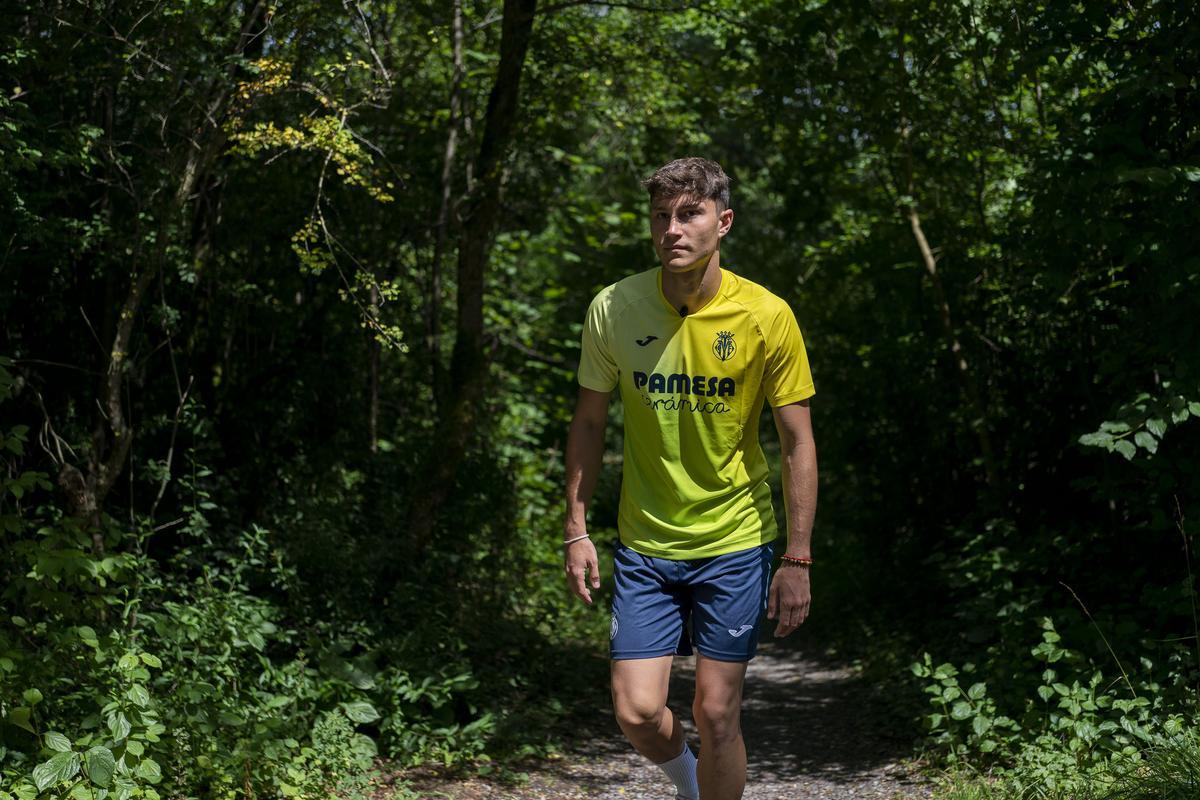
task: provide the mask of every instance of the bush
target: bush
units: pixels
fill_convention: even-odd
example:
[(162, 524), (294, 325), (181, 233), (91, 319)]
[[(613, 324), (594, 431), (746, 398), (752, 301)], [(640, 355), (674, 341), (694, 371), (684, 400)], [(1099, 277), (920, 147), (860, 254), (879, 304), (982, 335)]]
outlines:
[[(1134, 774), (1163, 753), (1186, 752), (1188, 724), (1196, 719), (1197, 709), (1188, 681), (1191, 672), (1170, 670), (1168, 685), (1124, 673), (1110, 682), (1092, 660), (1064, 645), (1050, 618), (1041, 619), (1042, 642), (1029, 650), (1030, 660), (995, 681), (1006, 685), (1006, 697), (1024, 697), (1014, 708), (990, 696), (988, 680), (978, 680), (981, 670), (969, 662), (960, 670), (948, 662), (935, 666), (928, 652), (911, 670), (922, 679), (934, 710), (926, 718), (930, 742), (950, 764), (988, 766), (993, 774), (1003, 776), (1003, 791), (1026, 796), (1074, 796), (1091, 791), (1107, 777)], [(988, 664), (994, 676), (1001, 663)], [(1143, 657), (1142, 664), (1148, 671), (1152, 664)], [(985, 791), (985, 785), (962, 791)]]

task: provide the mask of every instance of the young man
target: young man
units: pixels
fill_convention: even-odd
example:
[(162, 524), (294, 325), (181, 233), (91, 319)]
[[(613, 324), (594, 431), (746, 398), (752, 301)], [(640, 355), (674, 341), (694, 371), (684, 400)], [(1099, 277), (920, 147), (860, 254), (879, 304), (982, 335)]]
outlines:
[[(624, 459), (611, 633), (612, 693), (618, 724), (637, 750), (663, 768), (684, 800), (737, 800), (746, 782), (746, 755), (740, 728), (741, 691), (747, 662), (755, 654), (762, 611), (778, 621), (774, 636), (787, 636), (803, 622), (809, 611), (810, 538), (817, 495), (817, 467), (807, 399), (815, 393), (801, 334), (788, 304), (759, 286), (720, 267), (720, 243), (732, 226), (728, 178), (716, 162), (688, 157), (668, 163), (643, 183), (650, 195), (652, 241), (662, 267), (628, 277), (598, 293), (587, 311), (579, 372), (580, 391), (566, 451), (567, 508), (564, 529), (565, 568), (570, 589), (588, 604), (600, 581), (595, 548), (586, 531), (586, 512), (601, 465), (609, 395), (619, 385), (625, 413)], [(768, 581), (778, 533), (757, 429), (764, 398), (771, 403), (782, 446), (788, 536), (780, 567)], [(676, 716), (665, 706), (673, 655), (690, 653), (697, 650), (693, 716), (702, 741), (698, 765)]]

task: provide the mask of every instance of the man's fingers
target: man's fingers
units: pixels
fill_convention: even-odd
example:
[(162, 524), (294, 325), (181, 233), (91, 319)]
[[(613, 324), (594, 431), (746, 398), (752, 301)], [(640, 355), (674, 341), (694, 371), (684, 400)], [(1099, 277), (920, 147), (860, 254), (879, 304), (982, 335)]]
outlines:
[(584, 577), (582, 571), (577, 577), (575, 581), (574, 590), (575, 594), (581, 598), (586, 603), (591, 605), (591, 595), (586, 586)]
[(798, 602), (789, 599), (781, 601), (778, 611), (778, 623), (774, 635), (777, 638), (788, 636), (802, 625), (808, 616), (809, 602)]
[(589, 559), (587, 565), (587, 569), (590, 575), (591, 581), (591, 585), (593, 589), (598, 589), (600, 585), (600, 578), (598, 562), (594, 559)]
[[(779, 592), (778, 588), (773, 581), (769, 591), (768, 609), (767, 613), (768, 619), (776, 619), (778, 611), (778, 601)], [(776, 635), (779, 635), (777, 630)]]
[(590, 593), (586, 587), (585, 580), (584, 569), (576, 566), (568, 566), (567, 569), (569, 586), (572, 592), (586, 603), (591, 604), (591, 597)]

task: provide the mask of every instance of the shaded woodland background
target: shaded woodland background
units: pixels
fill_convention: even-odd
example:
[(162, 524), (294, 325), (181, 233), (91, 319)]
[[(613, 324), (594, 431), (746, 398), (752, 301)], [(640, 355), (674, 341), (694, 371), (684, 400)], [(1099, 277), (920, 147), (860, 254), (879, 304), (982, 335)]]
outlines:
[[(560, 572), (560, 476), (583, 310), (601, 286), (654, 265), (638, 180), (673, 156), (711, 156), (734, 177), (735, 224), (723, 262), (789, 300), (802, 324), (817, 384), (813, 406), (821, 469), (814, 640), (866, 665), (911, 717), (914, 747), (936, 759), (1009, 775), (1017, 789), (1068, 793), (1095, 773), (1127, 774), (1157, 742), (1191, 731), (1200, 666), (1191, 553), (1200, 501), (1200, 301), (1200, 25), (1189, 3), (923, 1), (554, 3), (535, 0), (68, 2), (6, 5), (0, 52), (0, 597), (0, 798), (108, 788), (117, 796), (317, 797), (363, 790), (371, 760), (476, 765), (551, 752), (570, 739), (572, 714), (604, 701), (606, 610), (569, 603)], [(614, 406), (609, 464), (592, 510), (594, 532), (611, 542), (619, 481), (620, 413)]]

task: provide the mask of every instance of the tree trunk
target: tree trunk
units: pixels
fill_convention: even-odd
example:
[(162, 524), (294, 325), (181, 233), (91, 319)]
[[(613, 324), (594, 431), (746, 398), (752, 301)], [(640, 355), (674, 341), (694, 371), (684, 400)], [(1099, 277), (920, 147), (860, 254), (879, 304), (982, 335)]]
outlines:
[[(380, 359), (381, 347), (374, 329), (368, 326), (369, 368), (369, 396), (368, 419), (369, 452), (375, 454), (378, 450), (379, 383)], [(380, 319), (380, 295), (377, 283), (373, 279), (370, 290), (370, 305), (372, 318), (376, 320)]]
[(486, 397), (487, 358), (484, 351), (483, 306), (484, 282), (489, 253), (499, 217), (503, 170), (518, 111), (519, 85), (532, 30), (537, 0), (505, 0), (498, 72), (488, 103), (482, 139), (474, 170), (475, 181), (465, 200), (458, 255), (456, 339), (450, 369), (450, 393), (439, 410), (435, 445), (421, 474), (421, 484), (410, 506), (408, 524), (414, 555), (424, 552), (443, 506), (454, 488), (455, 478), (479, 423), (476, 410)]
[(968, 364), (961, 344), (953, 327), (950, 308), (937, 266), (937, 261), (922, 228), (919, 215), (915, 207), (907, 206), (906, 213), (934, 291), (934, 297), (942, 330), (956, 367), (956, 372), (968, 400), (972, 415), (970, 426), (977, 436), (983, 461), (987, 483), (992, 486), (996, 482), (994, 452), (988, 428), (986, 409), (982, 394)]
[[(228, 103), (235, 80), (236, 62), (229, 67), (224, 83), (212, 86), (209, 102), (195, 128), (201, 132), (196, 141), (189, 138), (180, 144), (187, 152), (180, 167), (180, 180), (171, 198), (163, 209), (153, 251), (140, 268), (135, 267), (133, 279), (122, 305), (109, 353), (109, 361), (101, 386), (99, 403), (102, 415), (93, 439), (93, 452), (86, 466), (86, 474), (73, 465), (63, 464), (57, 482), (64, 490), (71, 514), (82, 521), (92, 532), (93, 552), (103, 554), (103, 537), (99, 527), (101, 510), (108, 494), (126, 464), (134, 432), (127, 421), (122, 392), (127, 358), (135, 320), (146, 292), (166, 259), (169, 242), (173, 241), (196, 188), (204, 178), (226, 141), (220, 123)], [(246, 10), (235, 54), (243, 54), (256, 38), (255, 32), (266, 5), (260, 0)]]
[(943, 333), (955, 364), (957, 378), (966, 396), (972, 417), (969, 425), (978, 439), (987, 483), (991, 487), (995, 482), (995, 459), (989, 431), (985, 404), (979, 387), (965, 357), (964, 351), (953, 326), (949, 304), (937, 265), (937, 260), (924, 233), (915, 203), (916, 186), (914, 174), (912, 143), (912, 123), (905, 109), (906, 93), (910, 83), (904, 39), (905, 34), (904, 25), (898, 27), (897, 66), (899, 81), (897, 96), (899, 109), (899, 131), (905, 154), (904, 164), (905, 172), (902, 192), (908, 199), (903, 205), (903, 210), (911, 228), (933, 287), (935, 303)]
[(452, 198), (453, 174), (457, 153), (460, 121), (462, 114), (462, 83), (465, 72), (463, 54), (464, 46), (462, 0), (452, 0), (452, 54), (454, 69), (449, 104), (449, 124), (441, 174), (441, 200), (436, 226), (435, 248), (430, 268), (427, 313), (427, 348), (430, 361), (430, 372), (435, 411), (441, 408), (445, 392), (442, 359), (440, 320), (441, 306), (441, 264), (444, 254)]

